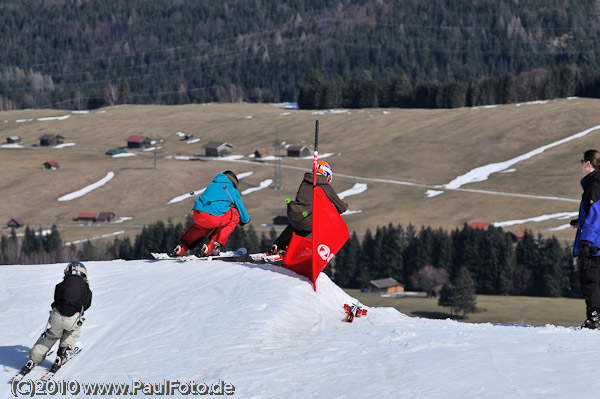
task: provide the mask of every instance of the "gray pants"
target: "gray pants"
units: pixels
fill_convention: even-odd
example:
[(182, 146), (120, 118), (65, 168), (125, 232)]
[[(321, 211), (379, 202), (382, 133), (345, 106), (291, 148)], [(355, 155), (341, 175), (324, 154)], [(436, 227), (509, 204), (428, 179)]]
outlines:
[(49, 323), (50, 327), (45, 330), (32, 348), (29, 353), (29, 359), (38, 364), (45, 358), (47, 353), (58, 340), (60, 340), (59, 347), (73, 347), (80, 335), (81, 326), (77, 324), (80, 319), (80, 314), (78, 313), (70, 317), (61, 315), (55, 308), (50, 313)]

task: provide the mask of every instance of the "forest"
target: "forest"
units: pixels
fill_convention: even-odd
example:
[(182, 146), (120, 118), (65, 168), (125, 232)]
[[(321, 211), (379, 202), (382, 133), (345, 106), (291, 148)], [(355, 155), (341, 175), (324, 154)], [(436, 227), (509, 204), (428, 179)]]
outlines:
[(357, 107), (447, 107), (536, 100), (572, 95), (599, 97), (600, 45), (599, 28), (600, 3), (592, 0), (571, 0), (568, 7), (559, 0), (414, 1), (410, 0), (307, 0), (297, 1), (233, 0), (218, 2), (203, 0), (7, 0), (0, 3), (0, 31), (4, 42), (0, 49), (0, 109), (42, 108), (83, 109), (124, 103), (169, 104), (216, 102), (270, 102), (297, 101), (307, 108), (334, 106)]
[[(450, 231), (422, 227), (418, 230), (413, 226), (390, 225), (377, 227), (373, 234), (369, 229), (362, 238), (355, 231), (324, 271), (335, 283), (344, 288), (367, 288), (371, 280), (392, 277), (405, 286), (406, 290), (416, 290), (440, 294), (443, 287), (465, 279), (472, 280), (477, 294), (555, 297), (579, 297), (580, 293), (575, 264), (569, 249), (555, 237), (545, 238), (526, 230), (521, 237), (491, 226), (484, 230), (465, 225)], [(19, 240), (14, 230), (0, 239), (0, 264), (26, 264), (66, 262), (76, 259), (82, 261), (122, 259), (151, 259), (150, 252), (165, 252), (175, 247), (185, 227), (180, 223), (176, 225), (159, 221), (144, 228), (134, 239), (117, 237), (112, 241), (85, 242), (79, 245), (64, 245), (55, 225), (46, 236), (26, 226), (23, 239)], [(274, 229), (267, 233), (258, 234), (252, 225), (236, 227), (224, 249), (247, 248), (251, 254), (269, 249), (277, 235)], [(185, 226), (194, 222), (189, 216)]]

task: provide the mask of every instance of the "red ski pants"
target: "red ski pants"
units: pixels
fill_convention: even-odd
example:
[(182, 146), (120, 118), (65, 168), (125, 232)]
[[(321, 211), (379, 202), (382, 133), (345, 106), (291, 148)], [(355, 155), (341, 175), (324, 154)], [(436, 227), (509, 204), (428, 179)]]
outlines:
[(240, 220), (239, 212), (236, 208), (232, 208), (222, 216), (215, 216), (207, 213), (194, 210), (193, 213), (194, 225), (190, 226), (180, 239), (190, 247), (198, 240), (209, 235), (214, 230), (210, 238), (224, 246), (229, 236), (233, 231)]

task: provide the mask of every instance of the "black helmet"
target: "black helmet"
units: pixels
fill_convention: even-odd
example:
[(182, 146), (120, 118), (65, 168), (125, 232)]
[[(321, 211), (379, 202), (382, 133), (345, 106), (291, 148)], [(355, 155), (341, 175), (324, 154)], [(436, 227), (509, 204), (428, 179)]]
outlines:
[(87, 270), (84, 264), (80, 262), (76, 261), (73, 261), (68, 264), (64, 271), (65, 276), (70, 275), (76, 275), (82, 277), (86, 282), (87, 280)]

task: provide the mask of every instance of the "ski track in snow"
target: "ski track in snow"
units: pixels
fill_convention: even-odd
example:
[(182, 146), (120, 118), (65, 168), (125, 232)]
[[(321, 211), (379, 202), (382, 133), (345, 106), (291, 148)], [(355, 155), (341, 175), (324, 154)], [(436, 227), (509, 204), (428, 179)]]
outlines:
[(600, 129), (600, 124), (583, 131), (554, 142), (540, 147), (512, 159), (503, 162), (493, 163), (476, 168), (463, 175), (457, 177), (445, 185), (444, 187), (454, 189), (459, 188), (465, 184), (483, 181), (488, 179), (491, 174), (500, 172), (509, 168), (513, 165), (521, 161), (525, 160), (542, 153), (546, 150), (585, 136), (590, 133)]
[(108, 182), (113, 178), (115, 174), (111, 171), (103, 178), (97, 182), (87, 186), (82, 189), (72, 193), (63, 196), (57, 199), (59, 201), (69, 201), (81, 197), (90, 192), (104, 185)]
[[(199, 260), (182, 263), (171, 261), (116, 260), (104, 262), (86, 262), (94, 298), (83, 325), (81, 339), (85, 349), (57, 374), (56, 379), (86, 383), (131, 382), (160, 383), (166, 379), (212, 384), (222, 380), (235, 386), (235, 398), (358, 398), (492, 399), (521, 398), (536, 399), (589, 397), (597, 377), (595, 368), (583, 359), (594, 359), (598, 353), (598, 332), (546, 325), (537, 327), (463, 323), (449, 320), (430, 320), (407, 316), (391, 308), (368, 308), (368, 314), (350, 323), (345, 323), (343, 305), (355, 301), (323, 274), (317, 279), (317, 293), (308, 281), (281, 267)], [(47, 265), (10, 265), (0, 268), (0, 281), (11, 281), (0, 293), (0, 302), (3, 312), (0, 334), (2, 345), (2, 378), (7, 382), (27, 360), (27, 353), (45, 327), (55, 285), (61, 281), (65, 264)], [(36, 379), (51, 362), (50, 358), (29, 376)], [(0, 399), (11, 398), (10, 385), (0, 391)], [(27, 291), (27, 302), (21, 299)]]

